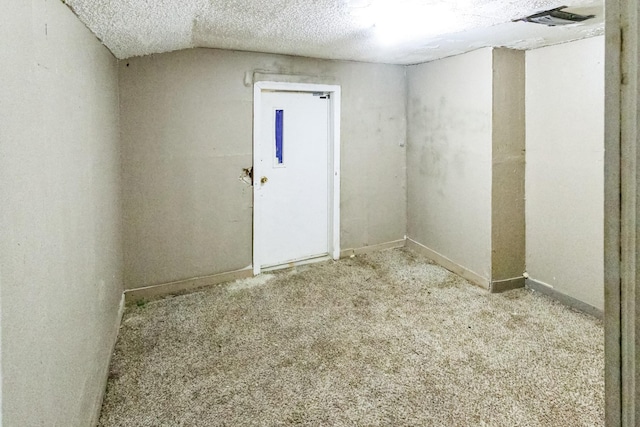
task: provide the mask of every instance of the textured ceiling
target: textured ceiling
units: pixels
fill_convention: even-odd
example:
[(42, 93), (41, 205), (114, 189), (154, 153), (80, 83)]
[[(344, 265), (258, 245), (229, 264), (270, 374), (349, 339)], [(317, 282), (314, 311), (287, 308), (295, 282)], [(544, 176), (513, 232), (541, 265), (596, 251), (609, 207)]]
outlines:
[[(65, 0), (67, 4), (97, 37), (120, 59), (195, 47), (205, 47), (286, 54), (320, 58), (403, 64), (419, 63), (488, 46), (502, 46), (524, 49), (538, 47), (602, 34), (604, 29), (602, 0), (501, 0), (181, 0)], [(511, 21), (531, 14), (563, 5), (569, 6), (568, 11), (597, 16), (582, 23), (561, 27), (548, 27), (538, 24)]]

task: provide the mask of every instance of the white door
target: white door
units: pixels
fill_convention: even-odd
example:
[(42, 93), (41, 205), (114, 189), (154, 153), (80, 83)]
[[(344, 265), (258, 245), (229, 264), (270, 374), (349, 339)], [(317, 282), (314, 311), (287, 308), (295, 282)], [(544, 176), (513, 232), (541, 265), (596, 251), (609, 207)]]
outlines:
[(329, 102), (328, 95), (306, 92), (262, 91), (260, 98), (259, 137), (254, 163), (255, 207), (254, 250), (259, 253), (253, 255), (260, 269), (283, 265), (328, 255), (330, 250), (330, 203), (329, 196), (330, 174), (329, 125)]

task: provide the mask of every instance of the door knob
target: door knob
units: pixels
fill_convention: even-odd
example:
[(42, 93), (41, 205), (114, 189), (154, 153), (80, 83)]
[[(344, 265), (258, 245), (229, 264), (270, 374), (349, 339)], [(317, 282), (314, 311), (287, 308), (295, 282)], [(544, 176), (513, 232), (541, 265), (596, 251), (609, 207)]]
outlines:
[(269, 179), (265, 176), (263, 176), (260, 181), (262, 183), (260, 184), (265, 184), (268, 180)]

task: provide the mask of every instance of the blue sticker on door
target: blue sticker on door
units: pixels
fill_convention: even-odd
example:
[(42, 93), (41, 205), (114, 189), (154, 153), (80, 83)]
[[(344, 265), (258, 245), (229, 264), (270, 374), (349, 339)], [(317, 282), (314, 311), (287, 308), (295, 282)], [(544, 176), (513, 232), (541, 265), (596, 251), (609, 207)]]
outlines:
[(275, 110), (275, 148), (276, 158), (277, 164), (283, 164), (283, 110)]

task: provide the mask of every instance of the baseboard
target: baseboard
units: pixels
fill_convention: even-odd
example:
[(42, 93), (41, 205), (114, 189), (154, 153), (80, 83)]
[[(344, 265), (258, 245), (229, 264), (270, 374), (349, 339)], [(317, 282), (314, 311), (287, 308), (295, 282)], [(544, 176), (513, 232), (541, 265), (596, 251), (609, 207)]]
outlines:
[(548, 296), (556, 300), (562, 304), (595, 317), (602, 320), (604, 316), (603, 310), (597, 308), (577, 299), (557, 291), (548, 285), (529, 278), (525, 279), (525, 287), (527, 288)]
[[(207, 276), (194, 278), (162, 284), (126, 290), (125, 293), (126, 302), (128, 303), (144, 299), (146, 300), (160, 297), (172, 294), (187, 292), (196, 289), (221, 283), (247, 278), (253, 276), (253, 270), (251, 266), (243, 269)], [(398, 240), (359, 248), (341, 250), (341, 258), (387, 249), (400, 248), (405, 246), (405, 239)]]
[(525, 278), (522, 276), (518, 277), (507, 279), (493, 281), (491, 282), (490, 291), (492, 293), (499, 293), (507, 291), (525, 287)]
[(340, 251), (340, 258), (345, 258), (349, 257), (353, 255), (359, 255), (363, 254), (382, 250), (399, 248), (404, 247), (406, 243), (406, 239), (402, 239), (393, 241), (374, 245), (357, 248), (344, 249)]
[(462, 266), (433, 250), (409, 238), (407, 238), (406, 248), (407, 248), (425, 256), (446, 269), (487, 290), (491, 290), (491, 284), (488, 278), (485, 278), (474, 272)]
[(102, 406), (104, 399), (109, 376), (111, 359), (114, 353), (124, 312), (125, 306), (125, 296), (123, 292), (121, 297), (114, 327), (114, 333), (111, 339), (109, 355), (105, 370), (104, 370), (101, 383), (102, 385), (101, 389), (102, 391), (97, 400), (90, 426), (95, 426), (98, 424)]
[(127, 290), (125, 292), (125, 298), (127, 303), (144, 299), (146, 300), (160, 297), (172, 294), (182, 293), (205, 287), (236, 280), (252, 277), (253, 273), (252, 267), (248, 267), (243, 269), (212, 275), (171, 282), (162, 284)]

